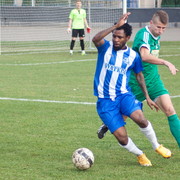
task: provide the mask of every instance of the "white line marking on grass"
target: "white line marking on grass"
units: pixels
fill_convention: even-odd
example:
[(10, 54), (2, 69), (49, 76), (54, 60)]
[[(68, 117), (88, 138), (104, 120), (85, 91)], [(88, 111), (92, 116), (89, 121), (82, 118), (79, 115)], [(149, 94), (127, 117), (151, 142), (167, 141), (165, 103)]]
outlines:
[(169, 96), (172, 98), (179, 98), (180, 96), (180, 95), (177, 95), (173, 96)]
[[(0, 97), (0, 100), (4, 100), (19, 101), (34, 102), (50, 103), (54, 103), (67, 104), (75, 104), (90, 105), (94, 105), (97, 103), (89, 102), (84, 102), (68, 101), (63, 101), (49, 100), (33, 99), (17, 98), (16, 98)], [(179, 98), (180, 96), (180, 95), (177, 95), (173, 96), (169, 96), (172, 98)]]
[(94, 105), (97, 103), (87, 102), (82, 102), (68, 101), (62, 101), (48, 100), (34, 99), (17, 98), (0, 97), (0, 100), (6, 100), (17, 101), (21, 101), (34, 102), (38, 102), (49, 103), (53, 103), (68, 104), (77, 104), (90, 105)]
[(180, 56), (180, 54), (175, 54), (173, 55), (160, 55), (160, 57), (167, 57), (176, 56)]
[(81, 60), (75, 60), (67, 61), (69, 60), (65, 61), (54, 62), (40, 63), (36, 63), (22, 64), (0, 64), (2, 66), (6, 66), (4, 65), (9, 66), (29, 66), (44, 65), (59, 64), (68, 63), (83, 62), (91, 61), (95, 61), (97, 59), (85, 59)]
[[(9, 51), (11, 52), (6, 51), (2, 51), (2, 54), (0, 55), (7, 56), (21, 55), (32, 54), (40, 54), (55, 53), (68, 52), (69, 54), (69, 51), (52, 51), (48, 50), (46, 52), (44, 51), (27, 52), (20, 52), (20, 53), (16, 51)], [(9, 53), (11, 54), (8, 54)]]
[[(60, 64), (68, 63), (83, 62), (92, 61), (96, 61), (96, 59), (84, 59), (82, 60), (72, 60), (68, 61), (68, 60), (53, 62), (48, 62), (38, 63), (34, 63), (20, 64), (0, 64), (0, 66), (30, 66), (45, 65)], [(175, 54), (173, 55), (160, 55), (160, 57), (167, 57), (176, 56), (180, 56), (180, 54)]]

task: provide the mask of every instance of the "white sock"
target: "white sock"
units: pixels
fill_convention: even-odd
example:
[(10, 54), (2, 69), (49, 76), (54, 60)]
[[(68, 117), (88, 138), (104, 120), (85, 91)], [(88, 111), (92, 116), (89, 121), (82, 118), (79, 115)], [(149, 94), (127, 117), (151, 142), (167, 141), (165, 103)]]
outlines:
[(145, 128), (140, 128), (140, 130), (148, 139), (151, 143), (154, 150), (161, 145), (158, 143), (156, 135), (154, 130), (150, 122), (148, 120), (148, 126)]
[(73, 50), (70, 50), (70, 53), (73, 53)]
[(126, 149), (130, 152), (138, 156), (144, 153), (133, 143), (133, 142), (129, 136), (128, 138), (128, 144), (126, 145), (122, 145), (119, 143), (120, 146)]

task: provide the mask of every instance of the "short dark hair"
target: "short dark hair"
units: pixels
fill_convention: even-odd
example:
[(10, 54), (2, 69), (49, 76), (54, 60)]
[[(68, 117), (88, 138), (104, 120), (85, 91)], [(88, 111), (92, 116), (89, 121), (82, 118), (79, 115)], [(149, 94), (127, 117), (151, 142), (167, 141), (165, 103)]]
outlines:
[(158, 19), (161, 23), (166, 24), (167, 24), (169, 20), (169, 16), (168, 15), (165, 11), (161, 10), (159, 10), (155, 12), (152, 18), (153, 21), (156, 21)]
[[(132, 32), (132, 26), (127, 23), (125, 23), (125, 24), (117, 28), (116, 29), (116, 30), (120, 30), (123, 29), (126, 35), (127, 36), (131, 36)], [(114, 23), (114, 25), (116, 24), (118, 23)]]

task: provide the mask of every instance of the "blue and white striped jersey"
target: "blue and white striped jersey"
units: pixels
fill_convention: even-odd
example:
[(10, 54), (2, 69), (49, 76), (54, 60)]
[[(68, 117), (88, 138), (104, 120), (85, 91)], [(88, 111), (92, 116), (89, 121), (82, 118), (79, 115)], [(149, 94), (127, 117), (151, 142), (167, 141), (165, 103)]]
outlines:
[(105, 40), (105, 43), (101, 46), (97, 48), (98, 50), (98, 56), (97, 61), (96, 70), (94, 78), (94, 95), (99, 97), (100, 98), (109, 98), (113, 99), (117, 97), (118, 95), (126, 93), (130, 91), (130, 87), (128, 85), (129, 80), (132, 68), (135, 73), (139, 73), (143, 70), (142, 63), (140, 56), (135, 51), (128, 47), (124, 50), (121, 50), (117, 51), (113, 49), (113, 45), (112, 41), (109, 41)]

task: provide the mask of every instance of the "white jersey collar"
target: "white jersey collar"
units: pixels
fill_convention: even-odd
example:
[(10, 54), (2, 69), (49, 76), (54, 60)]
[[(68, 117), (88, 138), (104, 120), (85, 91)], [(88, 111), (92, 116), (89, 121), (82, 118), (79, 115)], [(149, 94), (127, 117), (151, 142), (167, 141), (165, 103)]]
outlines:
[(158, 40), (159, 38), (159, 36), (157, 37), (154, 36), (149, 29), (149, 27), (147, 26), (145, 26), (146, 30), (150, 33), (155, 40)]

